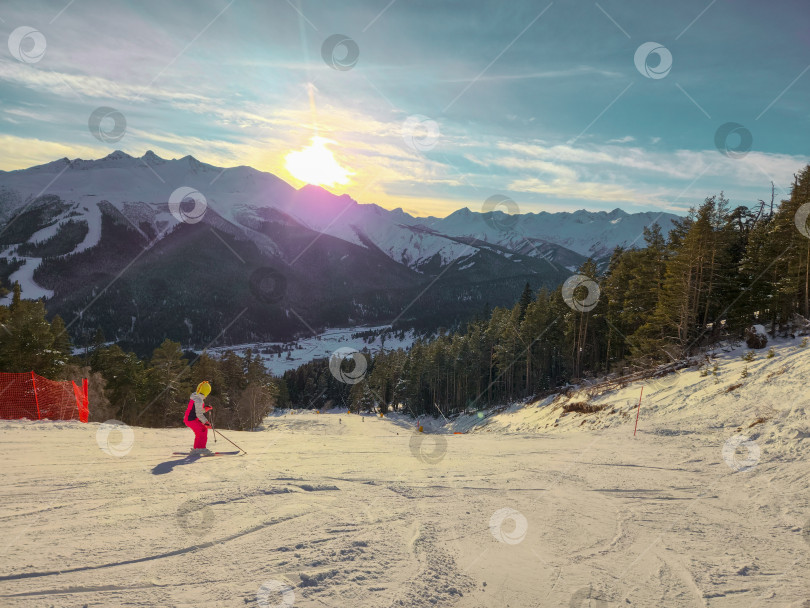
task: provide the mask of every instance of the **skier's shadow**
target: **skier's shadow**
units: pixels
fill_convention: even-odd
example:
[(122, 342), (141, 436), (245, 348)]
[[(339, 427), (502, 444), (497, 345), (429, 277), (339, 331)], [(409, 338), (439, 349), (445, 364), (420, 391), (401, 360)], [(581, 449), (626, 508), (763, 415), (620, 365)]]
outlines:
[(196, 461), (201, 457), (198, 455), (190, 455), (181, 459), (168, 461), (160, 463), (152, 469), (152, 475), (162, 475), (171, 472), (175, 466), (189, 464)]

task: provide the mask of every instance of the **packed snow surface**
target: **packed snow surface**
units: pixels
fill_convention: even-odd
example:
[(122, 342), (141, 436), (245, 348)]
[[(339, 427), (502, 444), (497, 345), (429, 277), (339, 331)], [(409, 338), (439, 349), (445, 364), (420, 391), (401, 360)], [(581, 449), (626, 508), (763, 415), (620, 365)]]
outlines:
[[(744, 348), (720, 353), (701, 369), (694, 365), (660, 381), (634, 382), (608, 390), (586, 389), (524, 405), (444, 421), (421, 420), (426, 432), (416, 433), (414, 421), (398, 413), (383, 418), (344, 413), (276, 412), (255, 432), (224, 432), (248, 454), (190, 460), (170, 453), (191, 447), (192, 433), (187, 429), (115, 428), (96, 423), (5, 421), (0, 425), (4, 488), (0, 511), (0, 603), (4, 606), (91, 606), (460, 607), (617, 606), (660, 607), (806, 607), (810, 592), (810, 492), (806, 379), (810, 370), (810, 350), (797, 338), (743, 361)], [(610, 406), (594, 414), (562, 413), (566, 403)], [(638, 431), (634, 438), (635, 412), (643, 385)], [(234, 449), (221, 437), (211, 449)]]

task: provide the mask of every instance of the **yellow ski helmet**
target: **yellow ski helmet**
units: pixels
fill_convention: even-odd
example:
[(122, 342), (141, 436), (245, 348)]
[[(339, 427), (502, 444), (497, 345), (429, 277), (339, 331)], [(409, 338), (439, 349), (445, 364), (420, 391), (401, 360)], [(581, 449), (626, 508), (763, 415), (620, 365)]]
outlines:
[(210, 394), (211, 390), (211, 386), (208, 381), (204, 381), (199, 383), (196, 389), (196, 392), (206, 397)]

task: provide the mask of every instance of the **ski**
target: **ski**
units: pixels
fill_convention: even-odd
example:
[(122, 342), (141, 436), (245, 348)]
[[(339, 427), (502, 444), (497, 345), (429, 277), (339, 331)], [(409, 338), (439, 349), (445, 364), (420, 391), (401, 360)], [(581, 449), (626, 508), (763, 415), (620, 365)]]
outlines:
[(177, 455), (192, 456), (197, 455), (203, 457), (219, 456), (232, 455), (237, 455), (241, 453), (238, 451), (227, 451), (223, 452), (214, 452), (210, 454), (200, 454), (188, 452), (173, 452), (173, 455)]

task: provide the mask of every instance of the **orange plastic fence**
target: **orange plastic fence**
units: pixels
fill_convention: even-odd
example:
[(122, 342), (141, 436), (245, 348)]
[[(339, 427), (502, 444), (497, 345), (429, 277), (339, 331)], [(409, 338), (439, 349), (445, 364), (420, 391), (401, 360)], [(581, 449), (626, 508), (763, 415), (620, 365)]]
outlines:
[(74, 381), (53, 381), (38, 375), (33, 372), (27, 373), (0, 373), (0, 419), (24, 419), (39, 420), (43, 419), (58, 420), (79, 420), (86, 423), (89, 417), (89, 405), (87, 385), (87, 379), (83, 379), (81, 388)]

